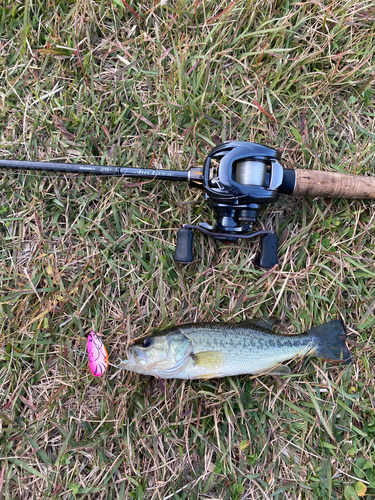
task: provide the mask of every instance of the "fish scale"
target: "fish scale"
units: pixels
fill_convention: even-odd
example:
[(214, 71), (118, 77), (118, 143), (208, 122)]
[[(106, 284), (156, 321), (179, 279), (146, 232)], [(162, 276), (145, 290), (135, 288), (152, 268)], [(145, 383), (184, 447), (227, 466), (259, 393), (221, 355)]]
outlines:
[[(192, 341), (193, 353), (197, 354), (214, 351), (222, 353), (222, 359), (218, 359), (216, 366), (209, 364), (205, 366), (201, 362), (198, 366), (192, 359), (179, 374), (179, 378), (219, 377), (231, 374), (236, 375), (249, 373), (256, 374), (264, 372), (287, 360), (314, 350), (314, 341), (312, 335), (307, 334), (282, 336), (258, 327), (243, 327), (235, 325), (216, 325), (208, 324), (197, 328), (193, 325), (185, 325), (176, 330)], [(173, 329), (170, 334), (174, 334)]]
[[(231, 327), (224, 325), (222, 329), (216, 328), (212, 330), (208, 323), (207, 327), (194, 329), (194, 326), (187, 325), (182, 328), (178, 328), (179, 332), (191, 339), (198, 349), (202, 349), (206, 348), (208, 343), (212, 347), (220, 345), (221, 347), (228, 348), (258, 349), (262, 351), (268, 350), (279, 349), (285, 347), (294, 349), (304, 347), (312, 340), (312, 336), (308, 334), (283, 335), (272, 333), (264, 329), (255, 327), (249, 328), (236, 327), (235, 325)], [(207, 342), (208, 336), (213, 339)]]

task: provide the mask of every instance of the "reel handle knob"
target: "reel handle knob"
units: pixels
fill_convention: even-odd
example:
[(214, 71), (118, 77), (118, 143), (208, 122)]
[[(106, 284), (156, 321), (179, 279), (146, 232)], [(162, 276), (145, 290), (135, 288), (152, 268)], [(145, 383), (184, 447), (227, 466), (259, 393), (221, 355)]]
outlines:
[(258, 259), (257, 264), (260, 268), (269, 269), (278, 264), (277, 251), (278, 239), (276, 234), (266, 234), (261, 239), (261, 248)]
[(175, 262), (186, 264), (193, 262), (193, 232), (191, 228), (183, 227), (178, 230), (177, 235), (177, 241), (175, 253), (173, 258)]

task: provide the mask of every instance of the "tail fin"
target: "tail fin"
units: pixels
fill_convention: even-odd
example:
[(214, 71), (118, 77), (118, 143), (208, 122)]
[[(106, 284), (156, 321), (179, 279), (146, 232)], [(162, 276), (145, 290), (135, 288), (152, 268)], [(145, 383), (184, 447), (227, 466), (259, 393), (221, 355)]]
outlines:
[(316, 345), (315, 356), (334, 361), (340, 361), (347, 364), (353, 361), (352, 355), (345, 344), (346, 336), (345, 324), (340, 320), (335, 320), (328, 323), (318, 326), (307, 331), (308, 334), (312, 335), (314, 344)]

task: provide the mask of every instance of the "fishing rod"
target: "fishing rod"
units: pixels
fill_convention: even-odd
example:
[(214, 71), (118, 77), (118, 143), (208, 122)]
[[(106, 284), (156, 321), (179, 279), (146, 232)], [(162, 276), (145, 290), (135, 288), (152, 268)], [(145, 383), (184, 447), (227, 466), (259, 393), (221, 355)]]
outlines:
[(260, 267), (268, 269), (277, 264), (277, 237), (274, 231), (251, 231), (263, 206), (277, 200), (279, 193), (298, 196), (361, 199), (375, 199), (375, 177), (336, 173), (306, 169), (284, 169), (280, 163), (282, 154), (275, 149), (264, 145), (250, 142), (229, 141), (215, 147), (206, 158), (203, 167), (193, 167), (188, 171), (180, 171), (109, 166), (9, 160), (0, 160), (0, 168), (7, 168), (13, 170), (25, 170), (73, 173), (88, 175), (100, 175), (182, 182), (188, 182), (191, 186), (204, 190), (206, 199), (216, 215), (216, 222), (214, 226), (202, 222), (197, 225), (185, 224), (178, 230), (174, 261), (187, 264), (193, 261), (193, 230), (197, 230), (224, 243), (235, 243), (239, 238), (246, 239), (261, 236), (261, 247), (257, 262)]

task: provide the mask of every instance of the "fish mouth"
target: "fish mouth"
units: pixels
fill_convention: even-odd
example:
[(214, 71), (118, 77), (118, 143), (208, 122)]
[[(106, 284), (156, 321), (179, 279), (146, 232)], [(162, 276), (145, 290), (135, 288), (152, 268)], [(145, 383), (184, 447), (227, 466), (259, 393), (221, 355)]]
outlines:
[(133, 370), (140, 366), (138, 365), (144, 366), (147, 364), (148, 360), (147, 354), (140, 349), (134, 348), (136, 347), (132, 347), (127, 349), (126, 354), (126, 359), (121, 359), (118, 368), (124, 368), (128, 370)]
[(130, 350), (131, 356), (135, 363), (140, 364), (143, 366), (147, 364), (148, 358), (147, 354), (143, 351), (140, 349), (134, 348)]

